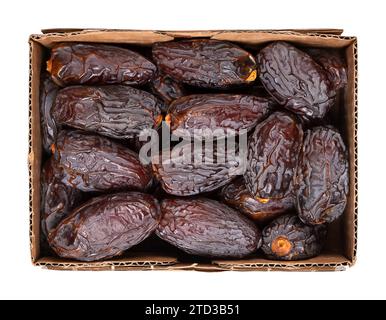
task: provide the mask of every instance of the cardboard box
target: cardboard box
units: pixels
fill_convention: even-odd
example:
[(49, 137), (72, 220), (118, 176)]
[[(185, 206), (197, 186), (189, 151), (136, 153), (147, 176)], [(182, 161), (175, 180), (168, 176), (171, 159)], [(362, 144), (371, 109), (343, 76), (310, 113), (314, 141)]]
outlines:
[[(44, 34), (31, 35), (29, 40), (30, 48), (29, 103), (29, 152), (30, 194), (30, 236), (32, 261), (34, 265), (41, 266), (52, 269), (71, 270), (190, 270), (209, 271), (232, 270), (282, 270), (295, 271), (344, 270), (355, 263), (357, 246), (357, 174), (358, 170), (357, 163), (357, 41), (355, 37), (341, 35), (342, 30), (336, 29), (306, 30), (253, 30), (231, 31), (224, 30), (216, 31), (151, 31), (129, 30), (98, 30), (53, 29), (43, 30)], [(289, 41), (298, 46), (336, 48), (345, 51), (348, 67), (348, 86), (337, 107), (336, 117), (339, 122), (340, 130), (348, 147), (349, 155), (350, 189), (347, 206), (342, 217), (329, 226), (329, 237), (324, 252), (319, 256), (305, 261), (284, 262), (258, 258), (239, 260), (205, 260), (195, 261), (182, 259), (174, 252), (166, 249), (157, 253), (147, 251), (146, 246), (140, 251), (133, 251), (121, 257), (99, 262), (87, 263), (67, 260), (49, 256), (43, 256), (40, 249), (40, 179), (42, 156), (39, 107), (39, 97), (40, 75), (48, 55), (48, 48), (59, 42), (81, 42), (110, 43), (149, 46), (155, 42), (197, 37), (204, 37), (221, 40), (225, 40), (250, 46), (260, 46), (268, 42), (278, 40)]]

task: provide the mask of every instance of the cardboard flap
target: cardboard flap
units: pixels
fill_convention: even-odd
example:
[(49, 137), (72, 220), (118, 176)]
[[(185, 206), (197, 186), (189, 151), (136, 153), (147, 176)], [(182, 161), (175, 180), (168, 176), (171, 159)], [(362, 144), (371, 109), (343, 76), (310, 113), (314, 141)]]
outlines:
[(219, 267), (234, 270), (256, 269), (273, 270), (290, 270), (294, 271), (308, 269), (315, 269), (315, 268), (327, 270), (339, 271), (344, 269), (352, 264), (352, 261), (351, 261), (342, 255), (331, 253), (322, 253), (321, 255), (307, 260), (289, 261), (275, 261), (264, 258), (255, 258), (239, 260), (215, 260), (211, 262)]
[[(221, 30), (214, 30), (208, 31), (202, 30), (196, 31), (198, 30), (182, 31), (184, 30), (178, 31), (170, 31), (164, 30), (166, 31), (153, 31), (155, 32), (159, 32), (167, 34), (171, 36), (178, 37), (210, 37), (217, 33), (224, 32)], [(344, 30), (340, 29), (329, 28), (325, 29), (289, 29), (267, 30), (264, 31), (287, 31), (301, 33), (315, 33), (324, 34), (341, 35)], [(83, 31), (100, 31), (105, 30), (100, 28), (49, 28), (41, 30), (43, 34), (54, 33), (82, 32)], [(114, 31), (126, 31), (121, 29), (117, 29)], [(238, 30), (241, 31), (247, 31), (245, 30)]]
[[(287, 29), (275, 30), (277, 31), (291, 31), (299, 33), (304, 33), (304, 34), (308, 33), (313, 34), (317, 33), (318, 34), (340, 35), (342, 35), (344, 30), (342, 29), (327, 28), (325, 29)], [(274, 30), (270, 30), (273, 31), (275, 31)]]
[(156, 42), (170, 41), (175, 38), (163, 33), (154, 31), (143, 31), (133, 30), (127, 31), (117, 30), (93, 30), (87, 29), (87, 30), (68, 32), (49, 33), (42, 35), (34, 35), (30, 37), (49, 49), (55, 44), (59, 42), (87, 42), (110, 43), (121, 43), (141, 45), (150, 45)]
[(316, 47), (324, 47), (325, 45), (322, 36), (328, 38), (328, 46), (331, 48), (341, 48), (350, 45), (355, 40), (351, 37), (343, 37), (332, 35), (309, 33), (300, 33), (296, 31), (242, 31), (234, 32), (229, 31), (225, 32), (221, 32), (216, 34), (211, 37), (212, 39), (236, 42), (254, 45), (258, 45), (274, 41), (281, 41), (294, 42), (301, 45)]

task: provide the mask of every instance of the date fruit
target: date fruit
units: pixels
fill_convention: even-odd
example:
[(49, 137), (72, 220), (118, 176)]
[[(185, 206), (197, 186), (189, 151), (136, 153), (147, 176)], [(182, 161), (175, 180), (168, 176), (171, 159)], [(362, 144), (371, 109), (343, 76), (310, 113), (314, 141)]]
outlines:
[(332, 222), (342, 214), (346, 206), (347, 201), (349, 177), (348, 176), (348, 161), (346, 148), (340, 135), (335, 129), (328, 127), (315, 127), (306, 133), (299, 161), (296, 180), (297, 188), (296, 194), (297, 198), (297, 207), (300, 219), (305, 223), (314, 225)]
[(249, 255), (255, 252), (261, 245), (261, 234), (257, 227), (249, 220), (236, 211), (225, 205), (217, 201), (204, 198), (195, 198), (191, 199), (164, 199), (161, 204), (162, 218), (157, 228), (156, 233), (159, 237), (180, 249), (189, 254), (208, 257), (225, 258), (241, 258)]
[(154, 64), (139, 54), (133, 51), (115, 46), (100, 44), (62, 43), (54, 46), (51, 51), (51, 56), (47, 63), (47, 71), (51, 74), (52, 78), (58, 85), (63, 86), (81, 84), (95, 85), (112, 84), (141, 85), (147, 83), (155, 76), (156, 68)]
[(208, 130), (212, 132), (217, 129), (221, 129), (225, 133), (228, 129), (238, 131), (243, 129), (248, 130), (252, 129), (270, 110), (270, 100), (250, 95), (222, 94), (197, 94), (183, 97), (174, 101), (169, 108), (165, 121), (169, 124), (172, 132), (180, 132), (181, 135), (188, 134), (192, 136)]
[(53, 250), (61, 257), (74, 259), (82, 261), (94, 261), (113, 257), (119, 255), (145, 239), (156, 229), (160, 219), (160, 208), (158, 202), (153, 196), (137, 192), (122, 193), (105, 195), (94, 198), (74, 210), (67, 218), (63, 220), (53, 232), (49, 235), (49, 243)]
[(323, 118), (335, 101), (336, 91), (334, 87), (330, 82), (326, 71), (307, 54), (287, 43), (283, 42), (274, 42), (260, 51), (257, 57), (260, 79), (266, 89), (277, 101), (281, 105), (293, 112), (308, 119)]
[(331, 83), (334, 87), (337, 90), (345, 87), (347, 83), (347, 73), (346, 66), (342, 57), (336, 52), (332, 52), (326, 49), (314, 48), (306, 50), (310, 54), (314, 60), (318, 63), (324, 68)]
[(268, 258), (276, 260), (299, 260), (306, 259), (319, 255), (324, 245), (326, 237), (326, 229), (324, 225), (316, 226), (310, 226), (303, 223), (301, 221), (297, 216), (291, 215), (285, 215), (276, 219), (263, 229), (262, 236), (263, 241), (262, 249)]
[(259, 224), (263, 224), (277, 217), (290, 210), (294, 207), (294, 200), (292, 194), (280, 199), (266, 199), (254, 197), (250, 194), (245, 185), (244, 180), (241, 176), (222, 188), (220, 195), (224, 202), (230, 206), (238, 210)]
[(151, 94), (144, 91), (121, 85), (113, 85), (109, 86), (72, 86), (61, 89), (57, 94), (54, 106), (52, 110), (52, 115), (56, 123), (83, 130), (93, 132), (113, 138), (120, 139), (125, 139), (134, 138), (139, 135), (142, 130), (154, 128), (162, 121), (162, 117), (160, 108), (161, 102)]
[(185, 95), (185, 91), (183, 87), (169, 76), (165, 75), (159, 75), (151, 82), (152, 91), (158, 96), (165, 102), (163, 110), (166, 114), (167, 110), (166, 106), (170, 105), (171, 102)]
[(57, 143), (53, 148), (55, 158), (59, 161), (60, 165), (66, 173), (64, 182), (68, 185), (83, 191), (106, 191), (127, 189), (143, 191), (151, 184), (152, 179), (150, 170), (142, 165), (139, 160), (138, 155), (129, 149), (105, 137), (90, 134), (77, 131), (61, 131), (58, 136)]
[(267, 199), (277, 199), (284, 198), (293, 191), (293, 180), (297, 166), (298, 158), (303, 138), (303, 131), (301, 126), (292, 115), (280, 112), (275, 112), (262, 122), (257, 125), (249, 141), (248, 150), (247, 166), (244, 175), (246, 185), (250, 193), (255, 197)]
[[(182, 151), (177, 155), (162, 159), (161, 156), (157, 162), (153, 160), (152, 166), (154, 175), (161, 184), (162, 188), (169, 194), (180, 196), (187, 196), (194, 195), (215, 190), (227, 184), (234, 178), (236, 174), (235, 170), (239, 169), (241, 161), (239, 156), (214, 149), (213, 154), (202, 148), (202, 151), (194, 151), (186, 158), (187, 151)], [(218, 161), (219, 158), (225, 161)], [(193, 161), (185, 161), (191, 159)]]
[(153, 46), (153, 59), (161, 72), (171, 76), (175, 80), (189, 85), (210, 88), (226, 88), (235, 85), (249, 84), (256, 79), (256, 62), (254, 58), (251, 54), (234, 44), (215, 40), (205, 39), (190, 40), (156, 43)]
[(57, 134), (57, 126), (51, 114), (52, 109), (54, 104), (55, 98), (59, 89), (59, 88), (48, 76), (42, 78), (42, 83), (40, 95), (40, 109), (41, 123), (42, 139), (42, 143), (43, 147), (46, 152), (50, 153), (50, 149), (51, 145), (55, 142)]
[(42, 233), (46, 236), (56, 227), (61, 220), (68, 215), (81, 200), (81, 192), (74, 188), (65, 184), (62, 180), (65, 174), (53, 157), (52, 157), (44, 164), (42, 172), (41, 190), (42, 206), (41, 219)]

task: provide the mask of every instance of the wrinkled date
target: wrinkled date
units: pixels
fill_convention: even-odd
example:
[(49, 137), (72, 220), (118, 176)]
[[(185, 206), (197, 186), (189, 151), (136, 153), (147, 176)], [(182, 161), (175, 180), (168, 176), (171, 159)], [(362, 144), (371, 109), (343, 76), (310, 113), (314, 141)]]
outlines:
[(280, 199), (263, 199), (252, 196), (247, 189), (244, 182), (244, 179), (240, 177), (227, 185), (221, 190), (220, 195), (224, 202), (238, 210), (258, 223), (263, 224), (279, 216), (293, 208), (294, 200), (292, 194)]
[(213, 200), (202, 198), (195, 198), (191, 199), (169, 199), (163, 200), (161, 204), (162, 218), (156, 232), (159, 237), (187, 253), (200, 256), (224, 258), (239, 258), (244, 257), (256, 251), (261, 246), (261, 233), (253, 223), (236, 211), (221, 203)]
[(224, 135), (228, 128), (237, 132), (243, 129), (250, 130), (267, 114), (270, 109), (270, 100), (265, 98), (260, 98), (255, 96), (249, 95), (217, 94), (201, 94), (199, 95), (192, 95), (183, 97), (174, 101), (169, 108), (168, 114), (165, 119), (170, 126), (172, 132), (181, 132), (176, 135), (184, 135), (184, 132), (191, 135), (203, 133), (207, 130), (212, 133), (215, 129), (221, 129)]
[(267, 91), (276, 99), (279, 104), (292, 111), (306, 118), (323, 118), (331, 106), (334, 104), (336, 92), (329, 80), (326, 71), (306, 53), (284, 42), (274, 42), (261, 50), (257, 57), (260, 79)]
[(42, 206), (41, 219), (42, 233), (46, 236), (55, 228), (62, 219), (68, 215), (81, 200), (81, 192), (73, 187), (69, 186), (62, 182), (65, 173), (59, 166), (52, 156), (45, 164), (43, 168), (41, 186)]
[(341, 57), (338, 53), (329, 51), (327, 49), (313, 48), (307, 50), (307, 53), (311, 55), (313, 59), (317, 62), (324, 68), (327, 73), (328, 78), (336, 90), (340, 89), (345, 87), (347, 83), (347, 74), (346, 65)]
[(215, 40), (202, 39), (198, 40), (191, 40), (160, 43), (153, 44), (153, 58), (161, 72), (171, 76), (175, 80), (180, 82), (199, 87), (216, 88), (226, 88), (233, 85), (247, 84), (253, 82), (256, 78), (256, 62), (252, 55), (234, 44)]
[(173, 101), (185, 95), (185, 92), (184, 88), (170, 77), (166, 75), (159, 75), (152, 81), (151, 85), (152, 91), (162, 99), (166, 104), (162, 104), (164, 108), (161, 110), (166, 113), (167, 111), (167, 106)]
[(321, 224), (331, 222), (339, 217), (343, 212), (346, 206), (349, 180), (348, 175), (348, 162), (346, 148), (340, 135), (336, 130), (328, 127), (315, 127), (306, 133), (300, 157), (296, 181), (297, 187), (297, 207), (300, 219), (304, 222), (310, 224)]
[(159, 222), (160, 216), (160, 210), (158, 202), (155, 198), (150, 195), (136, 192), (127, 192), (100, 196), (92, 199), (76, 209), (65, 219), (61, 222), (55, 230), (49, 235), (49, 243), (53, 250), (61, 257), (74, 259), (84, 261), (93, 261), (116, 256), (147, 238), (156, 228)]
[(78, 84), (115, 84), (140, 85), (148, 82), (155, 76), (156, 68), (154, 64), (139, 54), (130, 50), (108, 45), (97, 44), (63, 43), (53, 47), (51, 51), (51, 56), (47, 64), (47, 71), (51, 74), (52, 78), (58, 85), (62, 86)]
[(45, 151), (49, 153), (51, 145), (55, 142), (57, 134), (57, 127), (55, 122), (51, 114), (51, 112), (59, 87), (48, 77), (43, 77), (40, 95), (40, 112), (41, 120), (42, 140), (42, 144)]
[(160, 108), (161, 102), (151, 94), (141, 90), (136, 89), (126, 86), (115, 85), (98, 87), (88, 86), (77, 86), (67, 87), (58, 91), (52, 113), (56, 123), (96, 133), (110, 137), (120, 139), (134, 138), (139, 135), (142, 130), (156, 127), (162, 121), (162, 117)]
[(288, 114), (280, 112), (276, 112), (271, 115), (265, 120), (256, 126), (255, 130), (249, 141), (248, 152), (247, 167), (244, 176), (247, 188), (253, 196), (266, 199), (281, 198), (285, 197), (293, 191), (293, 181), (303, 137), (303, 130), (294, 117)]
[(58, 136), (57, 143), (54, 148), (55, 156), (66, 173), (64, 181), (69, 185), (83, 191), (105, 191), (127, 189), (144, 190), (149, 186), (152, 180), (150, 171), (141, 165), (137, 154), (125, 147), (104, 137), (80, 132), (81, 131), (61, 131)]
[[(185, 161), (188, 151), (183, 151), (177, 156), (173, 156), (165, 159), (159, 158), (152, 163), (153, 171), (155, 176), (161, 184), (162, 188), (168, 193), (173, 195), (184, 196), (194, 195), (215, 190), (229, 183), (235, 176), (235, 170), (239, 169), (241, 161), (237, 155), (227, 154), (217, 150), (213, 154), (206, 152), (203, 147), (202, 151), (195, 151), (187, 157), (193, 161)], [(219, 157), (225, 161), (218, 161)]]
[(276, 219), (263, 229), (262, 236), (263, 240), (262, 249), (267, 256), (269, 258), (277, 260), (298, 260), (310, 258), (320, 254), (325, 242), (326, 236), (326, 230), (325, 226), (310, 226), (303, 224), (297, 216), (289, 215), (285, 215)]

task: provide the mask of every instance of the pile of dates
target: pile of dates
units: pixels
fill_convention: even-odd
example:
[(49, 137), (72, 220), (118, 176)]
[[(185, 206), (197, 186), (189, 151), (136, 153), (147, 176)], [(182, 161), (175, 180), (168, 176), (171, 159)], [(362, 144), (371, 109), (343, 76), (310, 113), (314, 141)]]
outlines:
[[(86, 262), (107, 259), (123, 254), (153, 234), (188, 254), (210, 258), (251, 258), (259, 256), (259, 248), (268, 259), (285, 260), (306, 259), (318, 255), (324, 247), (327, 231), (326, 225), (344, 214), (349, 186), (347, 149), (339, 131), (330, 125), (338, 107), (337, 101), (347, 83), (345, 60), (336, 52), (318, 48), (299, 48), (287, 42), (271, 42), (254, 52), (249, 52), (233, 43), (207, 39), (196, 39), (157, 43), (150, 48), (138, 48), (139, 53), (119, 46), (81, 43), (59, 43), (51, 49), (46, 72), (42, 75), (40, 99), (42, 145), (45, 154), (41, 177), (41, 236), (55, 255)], [(245, 130), (248, 134), (248, 140), (244, 171), (232, 175), (230, 167), (238, 164), (235, 158), (223, 163), (173, 163), (173, 159), (148, 164), (141, 162), (139, 134), (148, 129), (158, 130), (164, 121), (172, 133), (181, 130), (188, 133), (217, 129)], [(224, 150), (218, 147), (215, 152), (219, 157)], [(195, 157), (206, 158), (196, 152)]]

